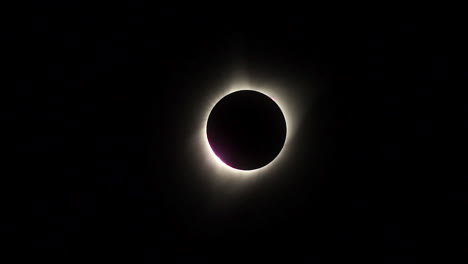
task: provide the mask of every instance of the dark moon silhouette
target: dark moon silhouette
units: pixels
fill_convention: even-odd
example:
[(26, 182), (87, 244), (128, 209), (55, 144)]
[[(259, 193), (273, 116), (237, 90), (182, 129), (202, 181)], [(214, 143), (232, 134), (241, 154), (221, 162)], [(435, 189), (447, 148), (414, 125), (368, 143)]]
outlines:
[(275, 159), (283, 147), (286, 136), (286, 123), (284, 115), (278, 105), (269, 97), (259, 92), (250, 90), (240, 90), (232, 93), (222, 98), (214, 107), (209, 116), (207, 124), (207, 135), (210, 146), (214, 152), (224, 163), (233, 168), (241, 170), (251, 170), (260, 168), (268, 164)]

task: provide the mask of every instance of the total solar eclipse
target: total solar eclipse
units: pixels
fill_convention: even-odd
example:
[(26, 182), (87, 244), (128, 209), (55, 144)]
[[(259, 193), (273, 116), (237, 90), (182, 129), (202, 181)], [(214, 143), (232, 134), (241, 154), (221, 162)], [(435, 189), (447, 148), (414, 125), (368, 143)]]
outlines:
[(285, 118), (281, 110), (274, 100), (262, 93), (251, 90), (242, 90), (231, 93), (224, 97), (215, 105), (210, 113), (208, 118), (206, 131), (209, 144), (216, 156), (227, 165), (235, 169), (242, 170), (254, 170), (265, 166), (274, 160), (281, 151), (284, 145), (287, 131)]

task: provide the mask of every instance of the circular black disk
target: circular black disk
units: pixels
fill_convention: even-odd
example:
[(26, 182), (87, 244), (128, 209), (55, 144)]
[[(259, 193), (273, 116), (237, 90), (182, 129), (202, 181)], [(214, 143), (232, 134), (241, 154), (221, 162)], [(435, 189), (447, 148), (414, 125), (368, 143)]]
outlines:
[(269, 97), (259, 92), (248, 90), (241, 90), (230, 94), (221, 99), (214, 107), (209, 116), (207, 124), (207, 135), (210, 146), (216, 155), (225, 163), (231, 167), (242, 170), (251, 170), (263, 167), (275, 159), (283, 147), (286, 136), (286, 123), (284, 115), (278, 105)]

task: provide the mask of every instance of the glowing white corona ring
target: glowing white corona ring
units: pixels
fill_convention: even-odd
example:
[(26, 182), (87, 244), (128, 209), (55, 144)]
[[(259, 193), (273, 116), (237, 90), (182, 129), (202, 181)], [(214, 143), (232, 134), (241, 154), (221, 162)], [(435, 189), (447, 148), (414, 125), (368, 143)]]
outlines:
[[(201, 122), (197, 138), (198, 144), (201, 150), (204, 161), (205, 168), (217, 175), (228, 177), (233, 177), (241, 179), (246, 179), (257, 175), (275, 171), (284, 162), (290, 151), (291, 146), (290, 142), (296, 131), (298, 124), (297, 116), (300, 112), (298, 108), (299, 104), (299, 98), (295, 98), (293, 94), (288, 94), (286, 89), (278, 87), (273, 87), (270, 85), (267, 87), (252, 86), (248, 84), (243, 84), (237, 83), (224, 89), (220, 89), (215, 95), (210, 98), (203, 111), (203, 122)], [(229, 166), (220, 159), (213, 151), (208, 141), (206, 128), (208, 119), (211, 112), (215, 105), (224, 97), (232, 93), (241, 90), (250, 90), (262, 93), (268, 96), (278, 104), (285, 118), (287, 131), (283, 148), (275, 159), (268, 164), (260, 168), (252, 170), (240, 170)]]

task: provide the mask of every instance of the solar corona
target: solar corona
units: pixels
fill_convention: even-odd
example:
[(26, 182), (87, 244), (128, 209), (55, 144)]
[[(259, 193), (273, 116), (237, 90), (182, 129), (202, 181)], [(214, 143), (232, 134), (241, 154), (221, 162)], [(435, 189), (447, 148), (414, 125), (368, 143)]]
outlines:
[(198, 152), (201, 151), (199, 161), (204, 161), (199, 165), (205, 170), (223, 178), (249, 179), (256, 176), (277, 170), (287, 158), (291, 148), (290, 142), (296, 131), (299, 112), (297, 104), (291, 103), (297, 101), (294, 96), (286, 90), (272, 85), (268, 87), (262, 86), (254, 86), (247, 83), (238, 83), (229, 86), (225, 89), (220, 89), (208, 98), (208, 102), (203, 109), (203, 117), (198, 132), (197, 140)]

